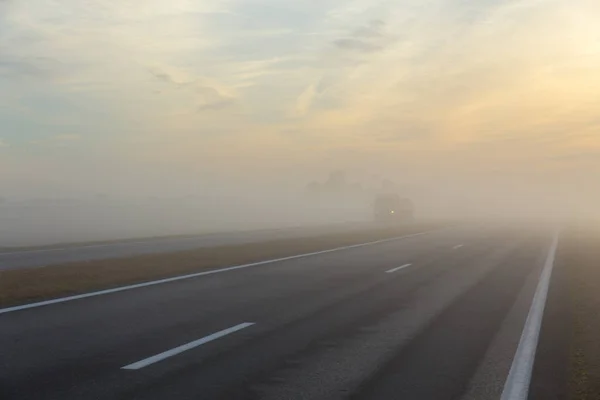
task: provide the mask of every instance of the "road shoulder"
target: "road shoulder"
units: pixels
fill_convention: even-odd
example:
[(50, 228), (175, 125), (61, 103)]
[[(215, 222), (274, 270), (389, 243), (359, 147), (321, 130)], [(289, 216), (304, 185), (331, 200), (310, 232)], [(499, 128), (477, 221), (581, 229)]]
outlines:
[(568, 346), (569, 364), (569, 378), (568, 388), (570, 400), (595, 400), (600, 399), (600, 342), (599, 338), (600, 322), (600, 230), (588, 228), (574, 227), (565, 232), (564, 238), (564, 245), (560, 254), (559, 264), (563, 272), (566, 289), (564, 289), (563, 302), (570, 301), (572, 308), (572, 317), (566, 321), (563, 317), (562, 323), (571, 327), (570, 345)]
[(138, 256), (120, 259), (79, 262), (41, 268), (0, 271), (0, 306), (11, 306), (58, 297), (79, 295), (79, 294), (175, 277), (213, 269), (237, 266), (298, 255), (404, 236), (439, 228), (439, 225), (423, 224), (416, 224), (408, 226), (329, 235), (325, 235), (293, 239), (284, 239), (267, 242), (207, 248), (168, 254)]

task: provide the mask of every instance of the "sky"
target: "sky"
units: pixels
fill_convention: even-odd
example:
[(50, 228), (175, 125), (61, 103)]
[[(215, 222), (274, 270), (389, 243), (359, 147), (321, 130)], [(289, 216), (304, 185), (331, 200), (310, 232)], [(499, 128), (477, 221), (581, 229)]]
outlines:
[(577, 198), (600, 199), (600, 139), (600, 2), (589, 0), (251, 0), (0, 0), (0, 185), (5, 196), (54, 196), (63, 194), (208, 191), (220, 186), (301, 188), (311, 180), (324, 178), (330, 170), (342, 169), (358, 179), (385, 175), (401, 183), (442, 188), (492, 187), (499, 192), (522, 191), (554, 196), (575, 193)]

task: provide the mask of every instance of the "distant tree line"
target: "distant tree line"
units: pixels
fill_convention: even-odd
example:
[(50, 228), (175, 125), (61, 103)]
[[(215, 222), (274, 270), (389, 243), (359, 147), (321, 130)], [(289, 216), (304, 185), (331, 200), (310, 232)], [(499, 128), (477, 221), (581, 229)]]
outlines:
[(366, 185), (356, 182), (352, 182), (348, 180), (346, 172), (341, 170), (337, 170), (330, 173), (324, 181), (312, 181), (306, 187), (307, 194), (318, 196), (371, 196), (380, 193), (398, 193), (403, 191), (401, 187), (393, 181), (389, 179), (383, 179), (374, 175), (372, 183)]
[(347, 179), (346, 172), (337, 170), (330, 173), (326, 180), (322, 182), (316, 181), (312, 181), (307, 186), (307, 190), (309, 194), (318, 195), (342, 195), (359, 194), (363, 192), (363, 186), (359, 183), (350, 183)]

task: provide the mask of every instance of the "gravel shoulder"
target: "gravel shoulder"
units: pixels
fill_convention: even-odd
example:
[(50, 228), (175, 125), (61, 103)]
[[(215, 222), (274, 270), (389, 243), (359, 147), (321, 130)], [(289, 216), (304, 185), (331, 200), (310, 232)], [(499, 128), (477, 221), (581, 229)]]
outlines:
[(600, 400), (600, 229), (595, 229), (576, 227), (565, 232), (562, 237), (562, 250), (560, 256), (560, 263), (566, 268), (569, 291), (572, 308), (572, 330), (570, 352), (570, 366), (569, 399), (574, 400)]

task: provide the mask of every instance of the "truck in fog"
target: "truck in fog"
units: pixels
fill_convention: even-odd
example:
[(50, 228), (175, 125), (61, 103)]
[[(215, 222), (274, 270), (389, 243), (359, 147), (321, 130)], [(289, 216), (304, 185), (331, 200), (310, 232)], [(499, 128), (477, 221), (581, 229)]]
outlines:
[(377, 196), (374, 202), (374, 218), (377, 223), (394, 223), (409, 222), (414, 219), (414, 205), (410, 199), (401, 197), (397, 194), (393, 193), (387, 193), (385, 194), (381, 194)]

